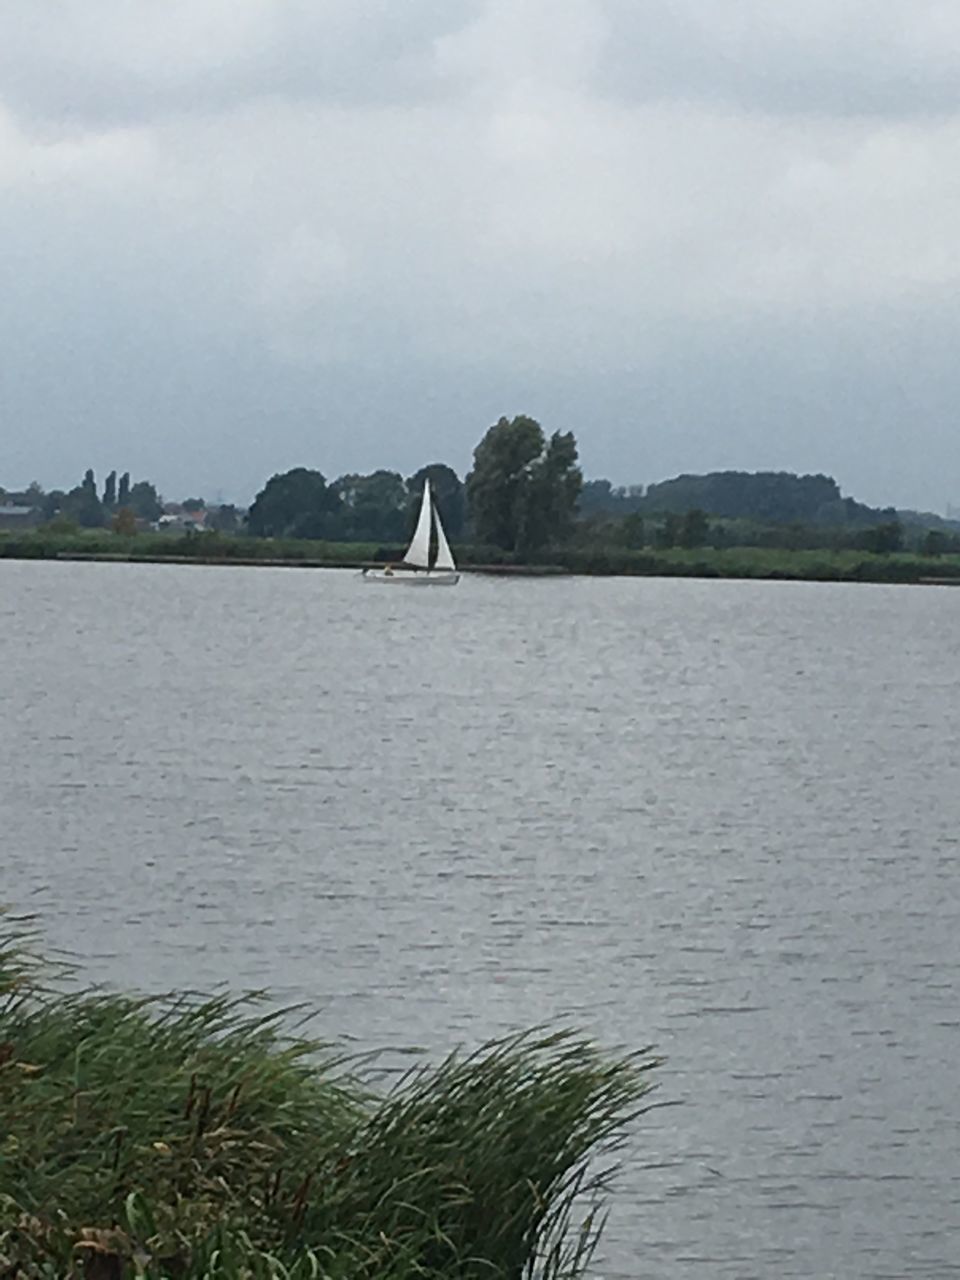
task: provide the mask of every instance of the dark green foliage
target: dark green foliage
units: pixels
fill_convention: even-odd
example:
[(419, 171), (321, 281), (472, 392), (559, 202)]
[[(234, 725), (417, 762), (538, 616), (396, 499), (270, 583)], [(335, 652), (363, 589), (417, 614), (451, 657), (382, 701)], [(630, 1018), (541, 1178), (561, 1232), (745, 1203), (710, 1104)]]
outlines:
[(335, 481), (331, 487), (340, 499), (339, 519), (331, 535), (346, 540), (379, 541), (402, 541), (406, 534), (407, 489), (401, 476), (395, 472), (380, 470), (368, 475), (346, 475)]
[(577, 465), (578, 453), (574, 434), (555, 432), (547, 444), (544, 456), (534, 464), (528, 485), (525, 519), (521, 526), (518, 548), (525, 553), (565, 540), (570, 533), (582, 484), (582, 473)]
[(475, 536), (480, 540), (510, 550), (516, 549), (524, 519), (527, 489), (534, 462), (541, 457), (545, 447), (545, 439), (539, 423), (529, 417), (519, 416), (510, 421), (503, 417), (489, 429), (474, 451), (474, 467), (465, 481), (471, 522)]
[(82, 482), (63, 497), (58, 510), (66, 517), (84, 528), (94, 528), (102, 526), (105, 521), (105, 512), (97, 493), (95, 477), (93, 470), (88, 470), (85, 474)]
[(842, 501), (839, 487), (833, 478), (822, 475), (799, 476), (784, 472), (764, 472), (752, 473), (728, 471), (697, 475), (684, 475), (648, 487), (643, 510), (681, 513), (694, 508), (716, 515), (777, 522), (816, 521), (822, 509)]
[(161, 502), (155, 486), (147, 481), (140, 481), (130, 486), (127, 502), (120, 505), (129, 506), (138, 518), (149, 521), (156, 521), (161, 516), (163, 510)]
[(118, 506), (128, 506), (130, 489), (130, 474), (126, 471), (120, 478), (116, 501)]
[(268, 537), (324, 538), (334, 533), (342, 499), (327, 484), (324, 476), (318, 471), (305, 468), (296, 468), (285, 473), (274, 475), (256, 497), (248, 516), (248, 530), (254, 535)]
[(183, 510), (189, 512), (196, 512), (205, 509), (206, 505), (204, 499), (200, 498), (187, 498), (182, 503)]
[(87, 1263), (110, 1275), (234, 1280), (295, 1275), (330, 1280), (470, 1280), (573, 1277), (582, 1274), (601, 1225), (598, 1209), (612, 1170), (591, 1158), (614, 1149), (626, 1122), (640, 1111), (655, 1061), (647, 1054), (611, 1059), (571, 1033), (521, 1035), (411, 1075), (384, 1099), (371, 1095), (320, 1045), (283, 1035), (281, 1018), (227, 998), (150, 1000), (42, 991), (23, 937), (10, 930), (0, 942), (0, 1248), (5, 1274), (52, 1279)]
[(52, 520), (62, 512), (64, 502), (67, 495), (63, 490), (53, 490), (43, 496), (40, 506), (45, 520)]
[(425, 479), (429, 478), (432, 494), (449, 540), (459, 540), (464, 532), (466, 502), (464, 485), (454, 470), (445, 464), (433, 463), (421, 468), (406, 481), (409, 496), (408, 509), (408, 531), (412, 532), (418, 513)]
[(117, 472), (114, 470), (107, 475), (104, 485), (104, 491), (102, 501), (104, 507), (108, 509), (113, 509), (117, 504)]
[(577, 447), (573, 433), (554, 433), (548, 444), (538, 421), (522, 415), (510, 421), (503, 417), (487, 432), (474, 452), (474, 466), (466, 482), (471, 523), (478, 539), (510, 551), (516, 550), (525, 554), (564, 537), (569, 531), (582, 483), (582, 474), (577, 466)]

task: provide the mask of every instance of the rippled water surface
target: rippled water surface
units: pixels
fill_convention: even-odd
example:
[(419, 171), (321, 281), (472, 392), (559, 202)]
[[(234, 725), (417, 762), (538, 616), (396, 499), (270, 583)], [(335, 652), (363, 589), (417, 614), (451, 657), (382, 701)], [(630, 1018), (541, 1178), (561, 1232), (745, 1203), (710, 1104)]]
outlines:
[(0, 899), (41, 913), (50, 943), (79, 953), (89, 978), (153, 989), (182, 985), (264, 986), (320, 1006), (322, 1030), (369, 1045), (440, 1050), (555, 1016), (572, 1020), (612, 1043), (656, 1043), (667, 1056), (661, 1095), (682, 1104), (655, 1112), (639, 1127), (597, 1271), (607, 1277), (895, 1278), (960, 1276), (960, 728), (960, 590), (664, 580), (463, 581), (454, 592), (371, 588), (340, 572), (0, 562), (0, 841)]

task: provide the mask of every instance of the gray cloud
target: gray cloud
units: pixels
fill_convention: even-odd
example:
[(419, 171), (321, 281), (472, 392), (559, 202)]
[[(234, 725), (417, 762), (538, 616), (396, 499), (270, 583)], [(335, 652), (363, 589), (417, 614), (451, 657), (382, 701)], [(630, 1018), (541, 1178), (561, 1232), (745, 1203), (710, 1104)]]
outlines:
[(52, 0), (41, 7), (23, 0), (4, 7), (0, 48), (0, 78), (7, 104), (29, 120), (103, 126), (135, 123), (171, 113), (222, 111), (265, 96), (352, 104), (406, 102), (433, 98), (442, 88), (433, 72), (433, 40), (459, 27), (478, 11), (480, 0), (407, 0), (401, 5), (388, 0), (166, 0), (159, 5), (121, 0)]
[(430, 457), (464, 467), (479, 433), (499, 412), (527, 411), (578, 433), (587, 470), (627, 482), (720, 465), (833, 470), (859, 497), (939, 506), (960, 498), (947, 476), (960, 462), (951, 419), (956, 383), (960, 115), (946, 105), (960, 16), (943, 4), (822, 0), (775, 17), (757, 0), (713, 4), (615, 0), (355, 1), (195, 0), (154, 7), (111, 0), (60, 0), (55, 14), (25, 1), (0, 10), (0, 483), (69, 480), (87, 465), (140, 468), (174, 493), (203, 488), (247, 495), (273, 469), (306, 461), (330, 473), (384, 464), (410, 472)]
[(606, 44), (596, 81), (604, 90), (630, 100), (679, 99), (726, 105), (745, 110), (824, 117), (885, 116), (896, 118), (955, 111), (960, 103), (960, 10), (943, 0), (851, 0), (812, 0), (802, 5), (771, 6), (763, 0), (708, 4), (700, 0), (605, 0), (603, 8), (612, 37)]

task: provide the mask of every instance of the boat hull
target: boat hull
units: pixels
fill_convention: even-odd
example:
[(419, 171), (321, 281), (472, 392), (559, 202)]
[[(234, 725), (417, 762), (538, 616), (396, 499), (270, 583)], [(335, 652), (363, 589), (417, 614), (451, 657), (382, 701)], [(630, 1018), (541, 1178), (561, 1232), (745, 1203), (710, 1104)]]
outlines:
[(421, 571), (398, 569), (394, 570), (363, 570), (362, 577), (365, 582), (382, 585), (398, 585), (422, 587), (429, 586), (455, 586), (460, 580), (460, 572), (441, 570), (425, 570)]

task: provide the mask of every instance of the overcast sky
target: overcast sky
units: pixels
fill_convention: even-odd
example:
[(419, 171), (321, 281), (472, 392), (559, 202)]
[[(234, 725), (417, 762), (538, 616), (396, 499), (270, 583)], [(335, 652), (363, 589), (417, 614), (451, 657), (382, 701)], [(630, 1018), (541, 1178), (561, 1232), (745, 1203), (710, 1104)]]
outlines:
[(960, 5), (951, 0), (339, 0), (0, 0), (0, 484), (73, 485), (87, 466), (153, 478), (166, 496), (250, 497), (272, 472), (303, 464), (333, 475), (383, 466), (409, 473), (429, 460), (467, 469), (475, 441), (500, 414), (532, 413), (549, 429), (575, 430), (586, 475), (645, 484), (680, 472), (727, 468), (828, 471), (861, 500), (939, 509), (960, 499), (960, 294)]

